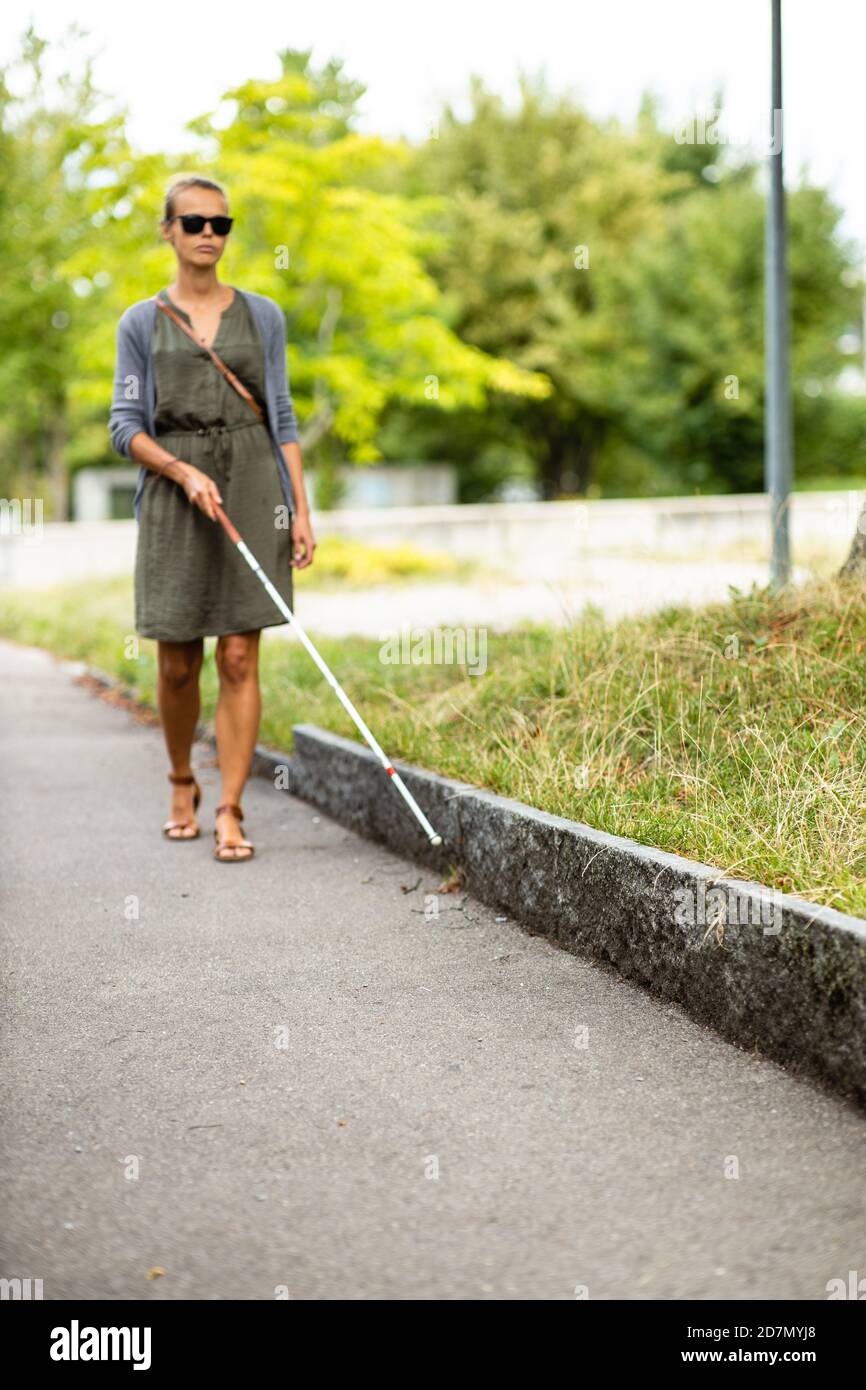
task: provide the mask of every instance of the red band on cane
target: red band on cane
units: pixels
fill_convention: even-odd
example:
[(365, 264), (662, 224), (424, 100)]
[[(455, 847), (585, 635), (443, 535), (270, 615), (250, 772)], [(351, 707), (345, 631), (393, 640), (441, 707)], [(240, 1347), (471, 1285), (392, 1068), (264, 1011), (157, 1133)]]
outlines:
[(219, 503), (214, 503), (215, 510), (218, 518), (232, 541), (237, 545), (241, 540), (240, 534), (229, 519)]

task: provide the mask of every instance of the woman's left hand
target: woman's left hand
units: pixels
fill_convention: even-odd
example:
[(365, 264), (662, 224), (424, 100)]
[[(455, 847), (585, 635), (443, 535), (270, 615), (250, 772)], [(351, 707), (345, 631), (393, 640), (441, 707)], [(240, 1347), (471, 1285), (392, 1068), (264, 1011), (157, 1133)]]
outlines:
[(295, 513), (292, 520), (292, 566), (299, 569), (304, 568), (312, 563), (316, 546), (309, 515)]

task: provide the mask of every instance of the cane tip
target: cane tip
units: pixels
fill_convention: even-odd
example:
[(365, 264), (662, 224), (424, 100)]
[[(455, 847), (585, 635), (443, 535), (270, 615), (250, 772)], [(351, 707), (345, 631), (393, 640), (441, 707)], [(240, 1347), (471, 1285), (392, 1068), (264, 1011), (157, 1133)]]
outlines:
[(442, 835), (437, 834), (430, 837), (430, 843), (435, 846), (441, 845), (442, 841)]

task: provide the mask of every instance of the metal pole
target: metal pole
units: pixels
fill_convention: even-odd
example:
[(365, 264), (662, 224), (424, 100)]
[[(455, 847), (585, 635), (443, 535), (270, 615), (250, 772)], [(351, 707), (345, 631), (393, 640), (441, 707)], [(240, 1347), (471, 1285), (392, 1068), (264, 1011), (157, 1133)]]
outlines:
[(775, 589), (787, 583), (790, 575), (789, 507), (792, 474), (792, 439), (789, 365), (785, 198), (783, 174), (783, 156), (781, 0), (771, 0), (772, 39), (771, 112), (771, 148), (769, 158), (769, 196), (766, 220), (765, 260), (765, 381), (766, 395), (765, 418), (765, 489), (770, 494), (772, 534), (771, 587)]

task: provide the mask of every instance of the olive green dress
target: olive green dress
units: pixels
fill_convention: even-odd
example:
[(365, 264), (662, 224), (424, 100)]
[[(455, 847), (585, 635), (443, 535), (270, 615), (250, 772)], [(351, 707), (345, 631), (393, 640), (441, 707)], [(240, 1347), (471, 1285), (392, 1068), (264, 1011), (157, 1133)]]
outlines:
[[(157, 309), (153, 333), (153, 361), (156, 387), (155, 434), (162, 447), (217, 480), (224, 510), (288, 606), (293, 609), (292, 528), (267, 425), (225, 379), (203, 347), (195, 343), (163, 312)], [(147, 478), (140, 505), (135, 568), (135, 626), (139, 636), (169, 641), (185, 641), (258, 629), (287, 622), (222, 527), (189, 502), (180, 484), (152, 472)], [(265, 411), (264, 354), (258, 329), (242, 296), (238, 292), (222, 315), (213, 347)], [(162, 290), (159, 294), (191, 325), (190, 317)]]

